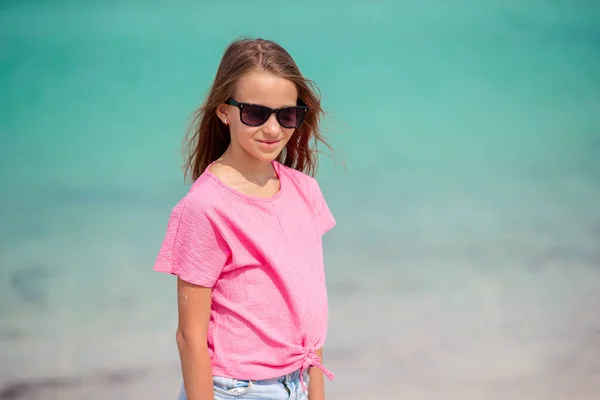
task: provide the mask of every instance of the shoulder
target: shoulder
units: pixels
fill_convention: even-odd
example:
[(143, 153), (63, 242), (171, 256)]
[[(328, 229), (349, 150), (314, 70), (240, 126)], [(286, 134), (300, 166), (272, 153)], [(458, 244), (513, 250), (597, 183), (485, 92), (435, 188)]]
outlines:
[(280, 176), (283, 175), (293, 184), (299, 188), (307, 192), (312, 193), (315, 189), (319, 189), (319, 185), (317, 179), (305, 173), (286, 166), (282, 164), (278, 164), (279, 170), (278, 172)]
[(298, 189), (299, 198), (305, 199), (304, 201), (313, 211), (316, 218), (316, 224), (318, 231), (321, 236), (334, 227), (336, 222), (324, 197), (317, 179), (302, 172), (286, 167), (280, 168), (288, 178), (286, 183), (294, 181)]
[(280, 175), (287, 181), (284, 183), (295, 186), (297, 194), (314, 210), (318, 213), (323, 207), (325, 200), (318, 181), (316, 178), (305, 173), (282, 165), (280, 167)]
[(215, 184), (214, 180), (210, 176), (203, 174), (193, 183), (188, 192), (174, 207), (174, 211), (178, 211), (179, 214), (185, 218), (209, 219), (220, 209), (219, 205), (222, 203), (221, 199), (220, 186)]

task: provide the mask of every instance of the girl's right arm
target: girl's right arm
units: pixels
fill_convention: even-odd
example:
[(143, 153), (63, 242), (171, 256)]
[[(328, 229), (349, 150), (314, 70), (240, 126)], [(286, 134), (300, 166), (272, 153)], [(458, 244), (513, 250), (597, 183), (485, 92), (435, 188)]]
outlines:
[(207, 335), (210, 316), (212, 289), (191, 284), (178, 278), (177, 282), (178, 302), (178, 325), (176, 339), (181, 362), (184, 385), (188, 400), (205, 400), (214, 398), (212, 367), (208, 350)]

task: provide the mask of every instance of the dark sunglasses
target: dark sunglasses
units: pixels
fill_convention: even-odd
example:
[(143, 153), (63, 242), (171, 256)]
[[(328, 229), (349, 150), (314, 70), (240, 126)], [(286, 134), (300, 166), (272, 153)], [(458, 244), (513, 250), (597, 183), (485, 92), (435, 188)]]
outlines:
[(265, 106), (255, 104), (238, 102), (231, 98), (224, 103), (239, 108), (241, 122), (246, 125), (254, 127), (262, 125), (267, 121), (271, 114), (276, 113), (276, 119), (283, 128), (296, 128), (301, 125), (306, 115), (309, 110), (308, 106), (301, 105), (297, 106), (290, 106), (273, 109)]

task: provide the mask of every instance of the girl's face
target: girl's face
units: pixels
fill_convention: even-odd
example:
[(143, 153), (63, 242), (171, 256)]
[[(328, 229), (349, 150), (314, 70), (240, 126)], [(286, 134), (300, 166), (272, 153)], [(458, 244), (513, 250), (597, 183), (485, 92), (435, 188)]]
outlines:
[[(230, 127), (231, 145), (229, 149), (235, 157), (250, 157), (256, 160), (269, 161), (275, 160), (284, 148), (294, 132), (295, 128), (285, 128), (277, 121), (275, 112), (271, 114), (265, 123), (257, 126), (249, 126), (243, 123), (240, 117), (241, 110), (237, 106), (229, 104), (221, 104), (217, 110), (217, 116)], [(240, 77), (237, 82), (233, 99), (236, 103), (249, 103), (268, 107), (274, 109), (287, 106), (296, 106), (298, 95), (296, 85), (292, 82), (263, 71), (254, 71)], [(254, 122), (246, 117), (245, 122)], [(289, 125), (285, 119), (284, 124)]]

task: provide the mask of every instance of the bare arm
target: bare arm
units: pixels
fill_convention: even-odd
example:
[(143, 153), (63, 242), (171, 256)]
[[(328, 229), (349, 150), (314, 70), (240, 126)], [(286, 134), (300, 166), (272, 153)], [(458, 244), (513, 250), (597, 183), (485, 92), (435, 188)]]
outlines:
[[(324, 374), (320, 369), (312, 366), (309, 370), (309, 381), (308, 394), (309, 400), (325, 400), (324, 379)], [(315, 352), (322, 364), (323, 362), (322, 358), (323, 356), (323, 352), (321, 348)]]
[(207, 344), (207, 334), (210, 315), (212, 289), (188, 283), (178, 278), (177, 282), (178, 302), (178, 314), (179, 320), (176, 337), (181, 363), (185, 390), (188, 400), (214, 399), (212, 373), (212, 367)]

